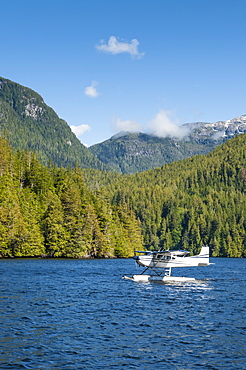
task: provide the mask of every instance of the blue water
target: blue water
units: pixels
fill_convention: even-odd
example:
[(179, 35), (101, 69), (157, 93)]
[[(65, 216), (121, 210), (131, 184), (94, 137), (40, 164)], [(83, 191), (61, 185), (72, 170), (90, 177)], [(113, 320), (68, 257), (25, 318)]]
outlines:
[(0, 369), (87, 369), (131, 369), (152, 370), (156, 369), (175, 370), (204, 369), (246, 369), (245, 321), (246, 307), (245, 291), (246, 269), (246, 259), (218, 259), (211, 259), (217, 264), (204, 267), (185, 269), (173, 269), (173, 275), (196, 277), (200, 282), (182, 284), (144, 283), (121, 279), (126, 274), (140, 273), (141, 268), (136, 268), (132, 259), (106, 260), (60, 260), (24, 259), (0, 260)]

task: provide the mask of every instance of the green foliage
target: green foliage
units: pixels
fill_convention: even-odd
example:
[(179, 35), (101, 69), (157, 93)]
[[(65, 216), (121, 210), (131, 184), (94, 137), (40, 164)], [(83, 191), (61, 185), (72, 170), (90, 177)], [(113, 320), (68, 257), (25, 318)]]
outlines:
[(160, 247), (189, 249), (193, 253), (197, 253), (203, 243), (211, 245), (212, 256), (239, 257), (246, 257), (246, 135), (242, 134), (228, 141), (207, 155), (200, 155), (180, 161), (174, 162), (153, 170), (132, 175), (111, 175), (101, 171), (84, 170), (84, 178), (92, 189), (101, 189), (105, 197), (111, 200), (111, 204), (115, 206), (125, 205), (134, 212), (141, 225), (145, 246), (149, 249), (155, 249)]
[(133, 255), (135, 247), (140, 248), (141, 244), (141, 231), (131, 211), (110, 205), (100, 193), (93, 194), (84, 183), (82, 171), (79, 167), (70, 170), (63, 168), (59, 169), (54, 166), (46, 167), (40, 163), (35, 154), (27, 151), (14, 154), (9, 145), (0, 136), (0, 256), (5, 257), (33, 257), (37, 256), (78, 258), (87, 257), (128, 257)]
[(142, 243), (147, 249), (174, 248), (188, 249), (194, 254), (198, 252), (203, 243), (211, 246), (213, 256), (236, 257), (246, 257), (246, 135), (241, 135), (228, 141), (208, 155), (200, 155), (181, 161), (174, 162), (157, 169), (131, 175), (126, 175), (76, 167), (72, 169), (58, 168), (52, 165), (48, 167), (41, 164), (36, 155), (28, 151), (13, 152), (8, 143), (0, 137), (0, 255), (4, 257), (17, 256), (40, 256), (77, 258), (88, 257), (125, 257), (133, 255), (133, 250), (142, 248)]
[(7, 138), (14, 149), (29, 150), (35, 152), (38, 158), (46, 165), (51, 162), (58, 166), (69, 167), (74, 167), (78, 165), (85, 168), (89, 168), (106, 169), (107, 167), (94, 156), (91, 151), (82, 144), (80, 142), (72, 132), (70, 128), (66, 122), (58, 117), (54, 110), (47, 106), (40, 95), (30, 89), (3, 78), (0, 78), (0, 136)]

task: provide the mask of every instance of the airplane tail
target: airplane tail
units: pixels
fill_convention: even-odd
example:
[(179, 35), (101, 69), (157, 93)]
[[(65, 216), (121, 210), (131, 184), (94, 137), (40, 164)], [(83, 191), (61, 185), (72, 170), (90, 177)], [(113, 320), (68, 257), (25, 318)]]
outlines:
[(209, 246), (207, 246), (203, 245), (199, 254), (199, 257), (209, 258)]

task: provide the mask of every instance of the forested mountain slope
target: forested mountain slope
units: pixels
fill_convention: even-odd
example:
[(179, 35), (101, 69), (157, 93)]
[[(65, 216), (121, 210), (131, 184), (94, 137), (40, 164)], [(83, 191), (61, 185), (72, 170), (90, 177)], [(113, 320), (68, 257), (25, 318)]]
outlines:
[[(210, 245), (213, 256), (246, 257), (246, 138), (245, 129), (246, 115), (233, 120), (213, 124), (201, 124), (193, 130), (193, 138), (198, 146), (204, 140), (217, 140), (223, 134), (221, 140), (226, 142), (207, 155), (198, 155), (182, 160), (173, 162), (155, 169), (130, 175), (97, 170), (107, 168), (88, 149), (83, 146), (71, 131), (65, 121), (59, 119), (55, 112), (45, 104), (40, 96), (31, 90), (4, 79), (0, 80), (0, 256), (39, 256), (82, 257), (86, 256), (99, 257), (128, 256), (133, 254), (134, 249), (141, 249), (142, 241), (146, 248), (181, 248), (196, 253), (203, 243)], [(129, 142), (133, 150), (129, 153), (139, 152), (131, 145), (134, 140), (145, 142), (158, 154), (160, 144), (157, 137), (148, 137), (134, 134)], [(127, 172), (143, 170), (144, 155), (139, 153), (139, 162), (126, 161), (124, 165)], [(2, 137), (8, 137), (13, 148), (26, 150), (14, 151)], [(61, 166), (75, 168), (73, 169), (57, 168), (54, 164)], [(181, 150), (182, 144), (178, 141), (175, 146)], [(123, 150), (119, 141), (119, 148), (115, 155)], [(50, 165), (45, 167), (37, 158)], [(240, 133), (234, 139), (226, 139)], [(115, 171), (120, 169), (114, 164)], [(31, 152), (26, 148), (34, 150), (35, 154)], [(166, 152), (171, 155), (171, 149)]]
[(181, 248), (196, 253), (204, 243), (210, 245), (213, 256), (246, 257), (246, 135), (241, 135), (228, 141), (208, 155), (201, 155), (181, 161), (174, 162), (157, 169), (131, 175), (123, 175), (97, 170), (76, 168), (72, 170), (59, 169), (54, 166), (46, 167), (39, 162), (35, 154), (27, 151), (15, 153), (4, 140), (0, 137), (0, 253), (1, 257), (16, 256), (54, 256), (79, 258), (87, 256), (94, 257), (131, 256), (135, 249), (141, 249), (143, 244), (148, 249), (165, 248)]
[(85, 168), (91, 168), (106, 169), (107, 167), (94, 156), (95, 155), (79, 141), (66, 122), (58, 117), (54, 110), (47, 106), (40, 95), (30, 89), (3, 78), (0, 78), (0, 136), (8, 138), (12, 147), (16, 149), (27, 149), (35, 152), (40, 160), (45, 164), (52, 162), (58, 166), (68, 167), (69, 166), (74, 167), (76, 164)]
[(14, 149), (25, 149), (33, 151), (44, 164), (53, 163), (58, 166), (68, 167), (77, 165), (83, 168), (91, 168), (103, 170), (116, 171), (120, 173), (134, 173), (149, 170), (167, 163), (200, 154), (206, 154), (228, 139), (240, 133), (246, 132), (246, 116), (241, 116), (231, 120), (212, 123), (196, 123), (183, 125), (187, 134), (182, 140), (169, 137), (163, 138), (142, 133), (120, 133), (105, 141), (87, 148), (78, 140), (66, 122), (58, 117), (54, 110), (46, 105), (40, 95), (28, 88), (0, 77), (0, 136), (7, 138)]
[(94, 145), (89, 148), (101, 161), (113, 168), (120, 173), (134, 173), (144, 171), (155, 168), (174, 161), (184, 159), (199, 154), (206, 154), (222, 143), (236, 135), (246, 132), (246, 115), (226, 121), (221, 121), (213, 123), (206, 123), (198, 122), (190, 124), (185, 124), (180, 127), (187, 133), (182, 139), (170, 137), (163, 138), (142, 133), (120, 133), (101, 143)]
[(149, 170), (177, 160), (181, 160), (197, 154), (206, 154), (212, 150), (218, 145), (218, 141), (205, 140), (198, 142), (191, 138), (188, 140), (181, 140), (170, 138), (163, 138), (143, 133), (122, 133), (121, 135), (117, 135), (101, 143), (93, 145), (89, 149), (103, 162), (120, 173), (132, 174), (138, 172)]
[(101, 190), (111, 201), (112, 205), (124, 205), (133, 210), (141, 223), (145, 247), (152, 249), (162, 247), (166, 249), (173, 248), (187, 249), (195, 253), (204, 243), (210, 245), (213, 256), (246, 257), (246, 134), (242, 134), (226, 142), (207, 155), (201, 155), (168, 164), (157, 169), (131, 175), (120, 175), (114, 174), (113, 178), (105, 172), (85, 170), (84, 177), (91, 189)]
[(134, 249), (143, 247), (140, 226), (132, 212), (124, 206), (110, 206), (100, 193), (94, 194), (86, 187), (80, 168), (71, 169), (59, 169), (53, 166), (46, 167), (40, 163), (35, 154), (27, 151), (15, 153), (6, 142), (0, 137), (0, 257), (69, 257), (73, 258), (90, 257), (125, 257), (132, 256)]

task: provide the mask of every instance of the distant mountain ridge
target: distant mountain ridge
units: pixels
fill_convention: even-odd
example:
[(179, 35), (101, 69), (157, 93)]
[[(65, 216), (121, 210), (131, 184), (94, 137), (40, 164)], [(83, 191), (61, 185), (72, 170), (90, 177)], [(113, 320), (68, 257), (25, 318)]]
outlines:
[(0, 77), (0, 136), (7, 137), (11, 145), (15, 150), (22, 149), (27, 149), (35, 152), (40, 160), (45, 164), (52, 163), (60, 167), (71, 167), (78, 166), (84, 168), (90, 168), (129, 174), (149, 170), (177, 160), (181, 160), (199, 154), (206, 154), (228, 139), (246, 132), (246, 114), (227, 121), (220, 121), (213, 123), (205, 123), (201, 122), (189, 123), (183, 125), (190, 133), (181, 140), (169, 137), (164, 138), (144, 133), (136, 133), (122, 132), (101, 143), (92, 146), (88, 148), (83, 145), (71, 130), (69, 126), (64, 120), (60, 119), (54, 110), (46, 105), (42, 97), (35, 91), (11, 81)]
[(191, 131), (189, 135), (198, 138), (198, 137), (203, 138), (210, 138), (215, 141), (221, 138), (225, 138), (228, 139), (233, 137), (238, 134), (246, 133), (246, 115), (241, 115), (241, 116), (225, 121), (220, 121), (213, 123), (202, 123), (184, 124), (184, 126), (188, 126)]
[(189, 129), (189, 134), (181, 140), (169, 137), (163, 138), (156, 136), (143, 133), (138, 133), (122, 132), (115, 135), (108, 140), (98, 144), (94, 145), (89, 148), (101, 161), (113, 168), (117, 171), (123, 173), (132, 173), (144, 171), (158, 167), (176, 160), (181, 160), (199, 154), (206, 154), (225, 141), (239, 134), (246, 133), (246, 114), (233, 119), (211, 123), (206, 123), (200, 122), (183, 124), (183, 126)]
[(81, 143), (64, 120), (60, 119), (53, 109), (46, 105), (42, 97), (32, 90), (4, 78), (0, 78), (0, 135), (8, 138), (11, 145), (14, 149), (30, 150), (36, 152), (37, 156), (45, 164), (51, 162), (60, 167), (73, 167), (77, 165), (84, 168), (108, 169), (100, 160), (96, 158), (92, 152)]

